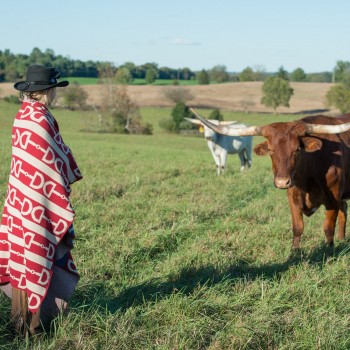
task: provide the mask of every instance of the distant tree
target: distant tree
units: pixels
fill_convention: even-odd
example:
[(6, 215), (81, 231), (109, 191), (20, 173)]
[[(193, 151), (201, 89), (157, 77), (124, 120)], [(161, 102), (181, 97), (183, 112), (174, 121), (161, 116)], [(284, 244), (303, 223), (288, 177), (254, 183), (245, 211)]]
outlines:
[(176, 72), (175, 70), (168, 67), (160, 67), (158, 71), (158, 78), (161, 79), (175, 79), (176, 77)]
[(171, 113), (172, 119), (174, 123), (174, 127), (173, 131), (178, 132), (183, 124), (188, 124), (185, 120), (186, 117), (191, 119), (192, 115), (190, 111), (189, 112), (189, 107), (185, 105), (186, 104), (182, 102), (178, 102), (172, 110)]
[(210, 73), (210, 80), (215, 81), (218, 83), (221, 83), (226, 82), (229, 80), (229, 76), (227, 72), (226, 66), (222, 65), (218, 65), (214, 67), (213, 67)]
[(127, 92), (126, 86), (121, 86), (114, 89), (114, 104), (110, 106), (110, 112), (112, 117), (113, 125), (113, 131), (119, 133), (129, 133), (131, 125), (133, 124), (133, 120), (138, 121), (140, 118), (139, 111), (137, 106), (130, 98)]
[(190, 90), (187, 88), (182, 87), (178, 86), (174, 87), (166, 87), (163, 91), (165, 98), (175, 103), (179, 103), (180, 102), (184, 103), (193, 99), (194, 97)]
[(118, 67), (119, 69), (124, 68), (128, 69), (133, 80), (134, 79), (140, 79), (145, 77), (145, 75), (141, 67), (137, 66), (132, 62), (127, 62)]
[(130, 133), (147, 134), (152, 133), (152, 125), (143, 122), (137, 104), (128, 96), (127, 85), (118, 85), (114, 84), (114, 78), (115, 70), (113, 64), (106, 64), (100, 66), (100, 80), (103, 84), (103, 88), (100, 90), (104, 91), (103, 100), (100, 108), (93, 106), (98, 115), (100, 122), (100, 124), (103, 128), (116, 133)]
[(282, 78), (278, 77), (268, 77), (265, 81), (262, 87), (263, 96), (261, 100), (262, 104), (268, 107), (272, 107), (274, 110), (274, 114), (276, 114), (276, 109), (281, 106), (289, 107), (289, 103), (290, 99), (293, 94), (293, 90), (290, 86), (288, 81)]
[(255, 81), (255, 74), (252, 68), (250, 67), (246, 67), (239, 75), (239, 79), (241, 82), (254, 81)]
[(145, 79), (147, 84), (151, 84), (155, 81), (157, 77), (157, 73), (154, 69), (150, 68), (149, 67), (146, 71), (146, 74)]
[(81, 109), (85, 109), (86, 107), (86, 101), (88, 96), (87, 94), (81, 87), (77, 82), (73, 82), (61, 92), (61, 90), (60, 89), (60, 93), (62, 96), (63, 102), (65, 106), (66, 107), (71, 110)]
[(260, 65), (255, 65), (253, 68), (254, 73), (255, 77), (255, 81), (264, 81), (267, 76), (266, 69), (264, 66)]
[(103, 62), (105, 63), (100, 63), (97, 68), (98, 69), (98, 73), (99, 81), (104, 84), (113, 84), (115, 77), (116, 72), (116, 68), (114, 64), (110, 62)]
[(158, 78), (158, 73), (159, 71), (158, 64), (157, 64), (153, 62), (148, 62), (150, 63), (146, 63), (140, 66), (140, 68), (143, 72), (143, 78), (146, 79), (147, 72), (150, 70), (152, 70), (154, 75), (155, 75), (155, 79)]
[(24, 74), (20, 74), (17, 70), (17, 66), (21, 63), (23, 57), (19, 57), (11, 53), (10, 50), (7, 49), (2, 52), (1, 50), (0, 53), (0, 81), (15, 81), (18, 77), (22, 78)]
[(292, 81), (298, 82), (302, 82), (306, 81), (306, 74), (302, 68), (296, 68), (290, 75), (291, 82)]
[(306, 75), (306, 81), (309, 82), (325, 82), (329, 83), (332, 82), (332, 73), (330, 72), (323, 72), (319, 73), (310, 73)]
[(341, 83), (330, 88), (326, 95), (327, 104), (330, 106), (333, 106), (337, 108), (342, 114), (350, 112), (350, 88), (347, 84)]
[(135, 102), (131, 100), (128, 94), (126, 85), (120, 85), (114, 89), (114, 94), (113, 105), (109, 105), (109, 112), (112, 118), (112, 131), (118, 133), (145, 134), (152, 134), (153, 129), (151, 125), (143, 122), (139, 109)]
[(343, 76), (342, 83), (346, 89), (350, 89), (350, 69), (349, 71), (347, 70), (348, 71), (344, 72)]
[(288, 81), (289, 79), (289, 75), (287, 71), (282, 67), (284, 66), (281, 66), (278, 71), (276, 75), (278, 77), (284, 80)]
[(339, 60), (341, 61), (337, 61), (336, 67), (334, 69), (334, 81), (335, 83), (339, 83), (343, 81), (345, 74), (350, 71), (350, 62), (348, 61), (343, 61)]
[(196, 78), (198, 82), (198, 84), (202, 85), (206, 85), (210, 83), (210, 78), (208, 72), (204, 69), (201, 70), (201, 71), (196, 74)]
[(28, 59), (28, 63), (29, 65), (34, 64), (43, 64), (43, 54), (41, 50), (39, 48), (35, 47), (29, 55)]
[(13, 60), (10, 64), (6, 65), (6, 67), (4, 71), (5, 73), (5, 80), (8, 81), (14, 81), (18, 79), (19, 77), (19, 75), (16, 68), (16, 60)]
[(125, 67), (120, 67), (122, 68), (118, 68), (115, 74), (115, 81), (118, 83), (123, 84), (127, 84), (131, 83), (133, 79), (129, 69)]
[(220, 109), (216, 108), (210, 113), (209, 118), (209, 119), (214, 120), (223, 121), (224, 119), (223, 115), (220, 111)]
[(181, 69), (181, 75), (183, 80), (190, 80), (193, 74), (189, 68), (187, 67)]

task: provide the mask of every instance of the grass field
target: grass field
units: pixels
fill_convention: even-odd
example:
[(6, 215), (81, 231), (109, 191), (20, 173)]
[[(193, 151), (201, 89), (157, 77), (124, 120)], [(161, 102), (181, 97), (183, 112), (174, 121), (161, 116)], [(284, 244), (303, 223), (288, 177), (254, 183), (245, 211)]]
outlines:
[[(158, 126), (159, 119), (169, 117), (170, 109), (142, 108), (143, 119), (154, 125), (154, 136), (143, 136), (85, 133), (81, 131), (95, 117), (87, 112), (54, 111), (64, 140), (71, 148), (84, 176), (83, 180), (73, 185), (72, 201), (76, 211), (75, 229), (77, 237), (73, 253), (81, 278), (71, 304), (71, 311), (67, 317), (57, 320), (55, 333), (41, 339), (25, 341), (12, 337), (8, 326), (10, 302), (0, 295), (0, 349), (85, 349), (160, 349), (211, 349), (323, 349), (345, 350), (350, 348), (349, 239), (336, 243), (332, 251), (323, 246), (324, 236), (322, 230), (323, 208), (306, 220), (300, 251), (291, 253), (291, 225), (286, 193), (273, 187), (270, 159), (253, 155), (253, 165), (249, 171), (240, 174), (238, 156), (229, 156), (227, 173), (217, 178), (213, 160), (202, 137), (165, 134)], [(0, 196), (4, 199), (10, 163), (10, 132), (12, 121), (18, 107), (0, 101)], [(259, 125), (278, 120), (291, 120), (296, 116), (248, 115), (225, 112), (225, 120), (237, 120)], [(201, 111), (205, 117), (210, 111)], [(262, 140), (257, 136), (255, 144)]]

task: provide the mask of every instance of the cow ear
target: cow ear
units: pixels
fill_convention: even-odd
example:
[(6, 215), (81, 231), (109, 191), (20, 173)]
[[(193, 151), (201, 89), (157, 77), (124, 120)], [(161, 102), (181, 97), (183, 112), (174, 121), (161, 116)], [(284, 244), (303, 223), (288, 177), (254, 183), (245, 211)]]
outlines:
[(267, 141), (263, 142), (255, 147), (254, 150), (255, 154), (259, 155), (257, 156), (262, 156), (267, 154), (268, 152), (268, 148)]
[(320, 150), (322, 146), (322, 142), (320, 139), (312, 137), (303, 137), (302, 139), (304, 146), (305, 151), (308, 152), (314, 152)]
[(350, 147), (350, 137), (348, 133), (340, 133), (339, 135), (340, 139), (344, 142), (347, 147)]

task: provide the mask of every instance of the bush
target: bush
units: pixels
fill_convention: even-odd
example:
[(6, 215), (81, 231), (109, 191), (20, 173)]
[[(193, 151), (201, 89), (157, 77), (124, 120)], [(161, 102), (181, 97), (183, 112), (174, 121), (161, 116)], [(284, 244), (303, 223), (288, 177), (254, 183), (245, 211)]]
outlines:
[(151, 84), (156, 81), (157, 76), (157, 72), (153, 69), (152, 70), (151, 68), (146, 70), (145, 80), (147, 84)]
[(64, 105), (70, 110), (82, 109), (86, 109), (87, 105), (86, 106), (86, 101), (88, 96), (87, 94), (81, 87), (77, 82), (74, 82), (64, 89), (63, 90), (61, 94), (63, 101)]
[(115, 81), (120, 84), (129, 84), (131, 83), (133, 79), (129, 69), (125, 67), (120, 67), (115, 74)]
[(217, 108), (215, 109), (210, 113), (209, 118), (209, 119), (214, 120), (223, 121), (224, 119), (224, 118), (219, 109)]
[(210, 79), (209, 74), (206, 70), (202, 69), (201, 71), (196, 74), (196, 78), (198, 82), (198, 84), (202, 85), (206, 85), (210, 83)]
[(4, 97), (4, 101), (5, 101), (12, 104), (20, 104), (21, 102), (18, 96), (16, 95), (12, 95)]
[(332, 86), (326, 95), (327, 104), (330, 106), (334, 106), (338, 109), (339, 109), (341, 113), (346, 113), (350, 111), (350, 89), (349, 89), (343, 84)]
[(288, 81), (280, 77), (270, 77), (266, 79), (262, 87), (263, 96), (261, 99), (261, 103), (268, 107), (272, 107), (274, 110), (275, 115), (277, 107), (282, 106), (289, 107), (289, 103), (290, 99), (293, 94), (293, 90), (290, 86)]
[(170, 132), (178, 133), (182, 130), (189, 130), (193, 129), (194, 125), (191, 123), (185, 120), (185, 118), (192, 118), (192, 115), (190, 111), (189, 112), (189, 107), (187, 106), (182, 102), (178, 102), (172, 110), (171, 113), (171, 118), (162, 120), (159, 122), (159, 126), (164, 129)]
[(171, 113), (171, 115), (176, 126), (176, 129), (179, 130), (180, 128), (180, 123), (186, 119), (183, 118), (190, 118), (193, 116), (192, 115), (189, 110), (189, 107), (187, 106), (182, 102), (178, 102), (173, 109)]
[(173, 119), (169, 118), (167, 119), (163, 119), (159, 121), (159, 126), (163, 129), (164, 129), (169, 132), (175, 132), (176, 130), (176, 125)]
[[(112, 113), (112, 131), (116, 133), (138, 134), (151, 135), (153, 132), (153, 126), (148, 123), (144, 123), (141, 116), (138, 108), (135, 104), (128, 100), (123, 100), (119, 105), (119, 109)], [(125, 96), (118, 96), (124, 98), (128, 98)]]
[(181, 87), (176, 87), (172, 86), (174, 87), (166, 87), (163, 91), (164, 96), (169, 100), (175, 103), (181, 103), (179, 102), (185, 103), (185, 102), (193, 99), (194, 97), (189, 89)]

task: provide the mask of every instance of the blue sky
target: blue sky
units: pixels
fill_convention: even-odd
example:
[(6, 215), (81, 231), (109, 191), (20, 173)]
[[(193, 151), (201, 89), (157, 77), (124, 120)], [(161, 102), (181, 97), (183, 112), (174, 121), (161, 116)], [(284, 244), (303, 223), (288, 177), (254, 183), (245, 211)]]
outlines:
[(350, 0), (344, 0), (181, 0), (62, 0), (53, 2), (41, 0), (0, 0), (0, 50), (8, 49), (15, 54), (29, 54), (35, 46), (44, 51), (49, 48), (58, 54), (75, 59), (112, 62), (118, 66), (126, 62), (133, 62), (138, 65), (153, 61), (160, 66), (175, 68), (188, 67), (193, 70), (209, 69), (217, 65), (225, 65), (229, 71), (239, 72), (248, 66), (270, 72), (276, 71), (282, 66), (289, 72), (301, 66), (307, 73), (333, 70), (338, 60), (350, 61)]

